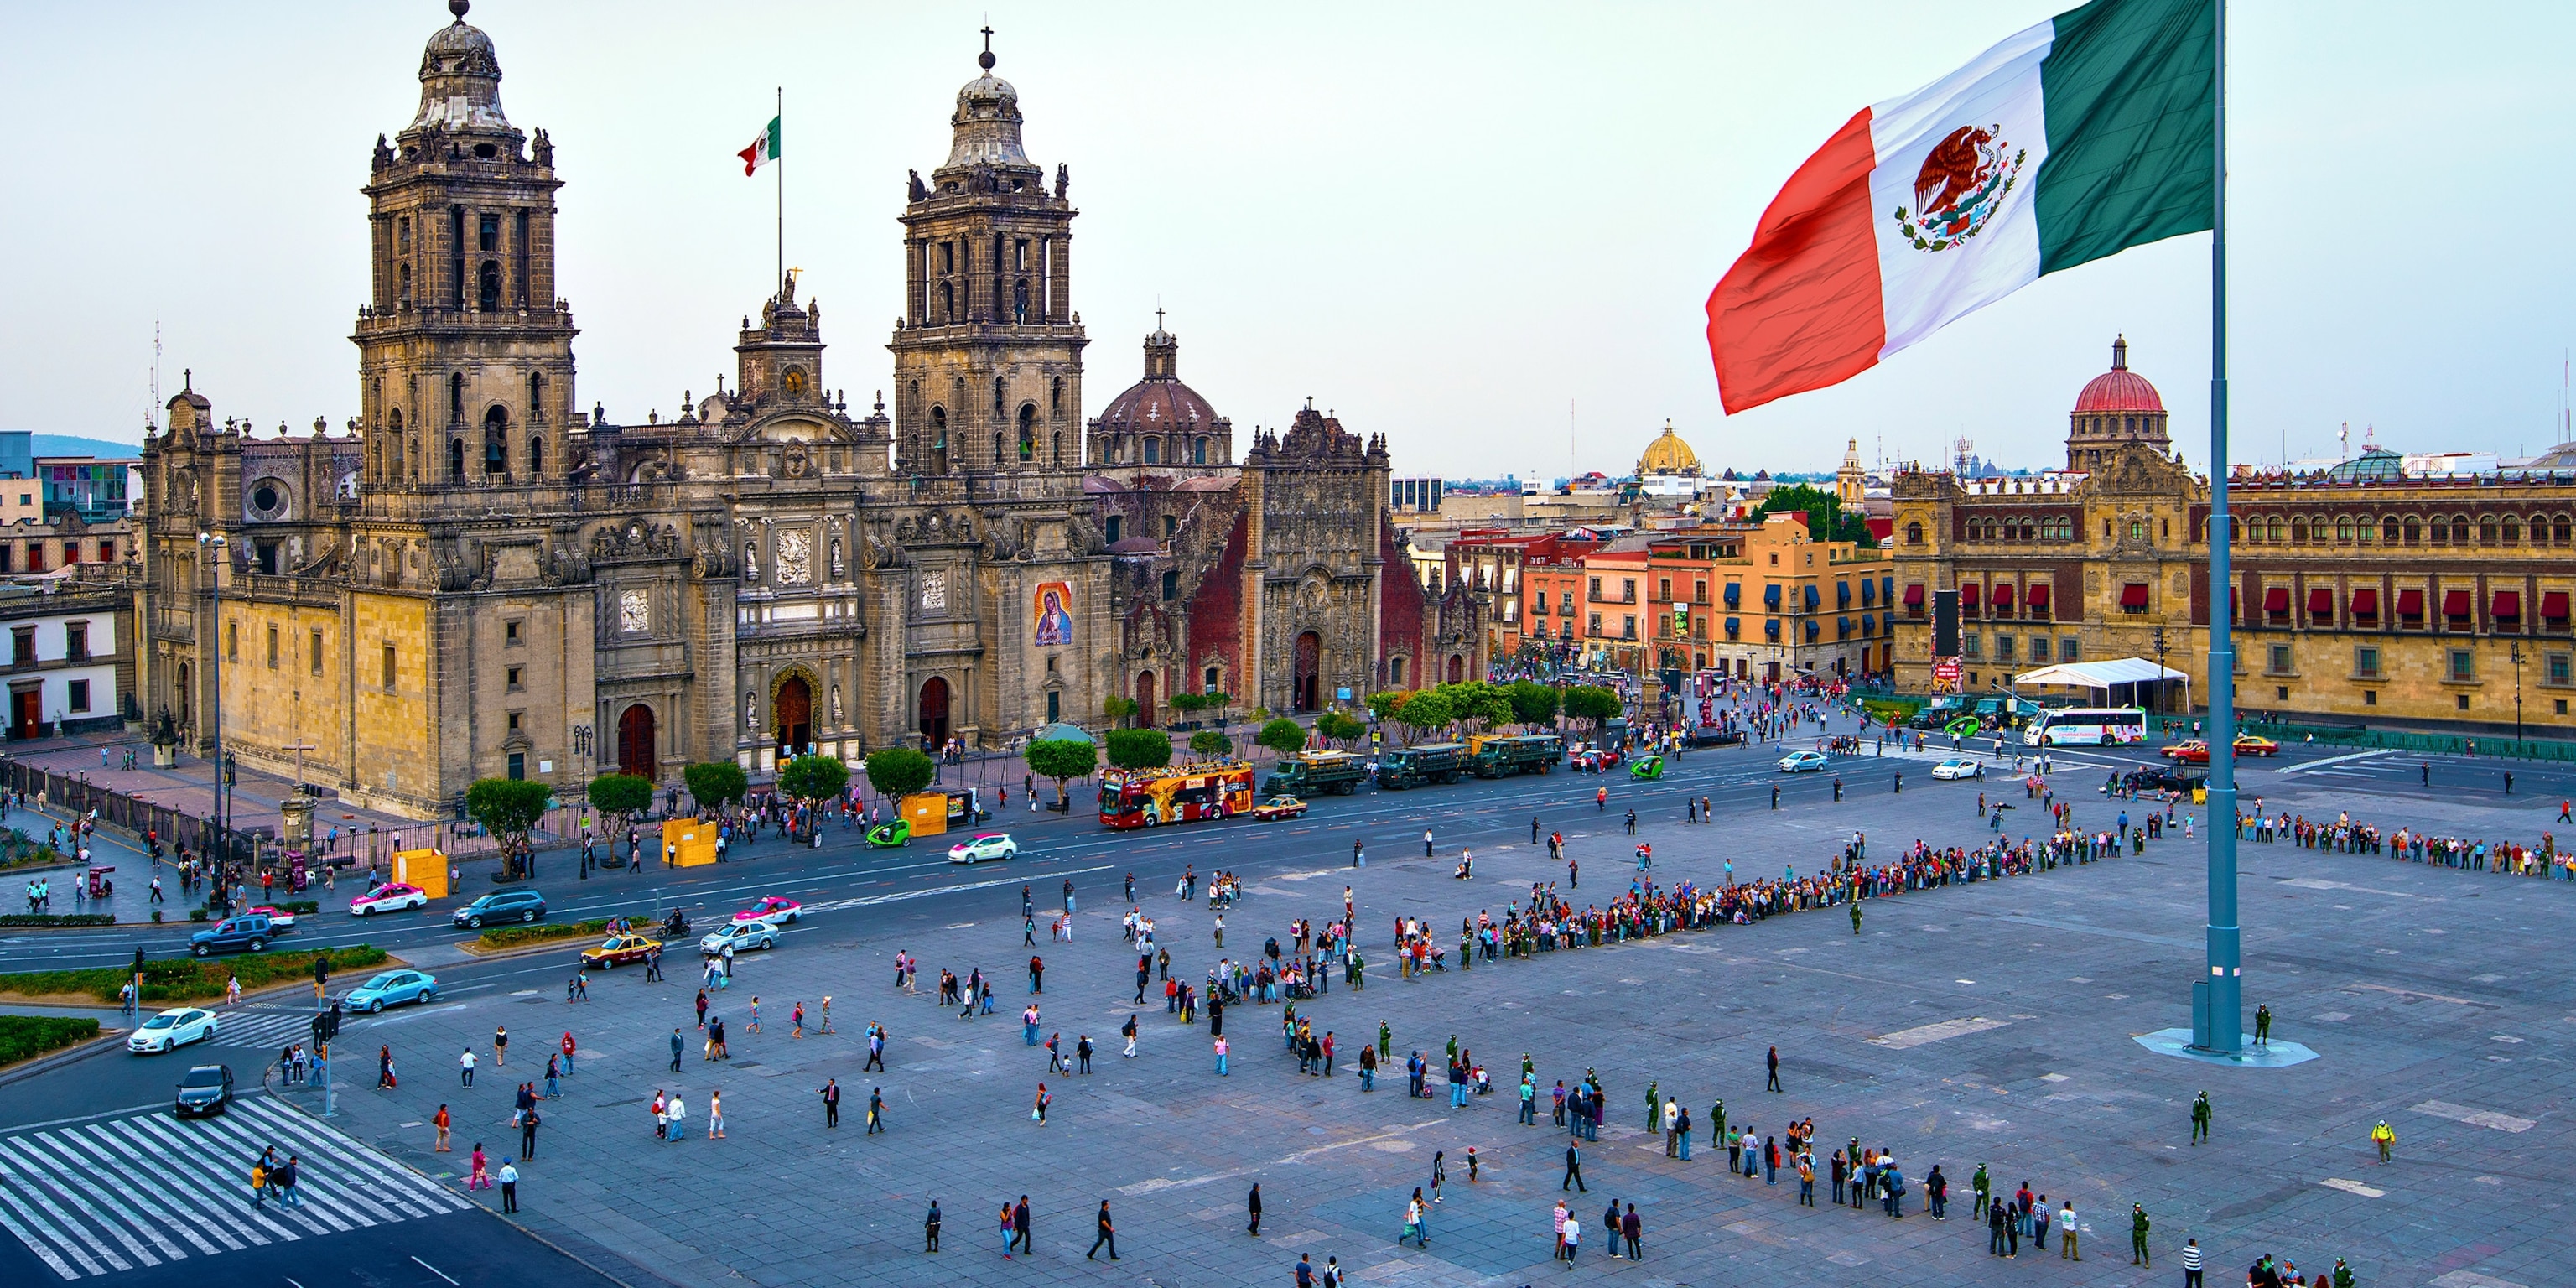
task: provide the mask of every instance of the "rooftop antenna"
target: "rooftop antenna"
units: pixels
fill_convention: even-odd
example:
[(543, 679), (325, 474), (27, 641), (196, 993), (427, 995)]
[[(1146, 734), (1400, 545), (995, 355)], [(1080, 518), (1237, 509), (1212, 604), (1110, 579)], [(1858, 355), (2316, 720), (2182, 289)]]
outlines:
[(157, 428), (156, 417), (162, 405), (160, 381), (160, 366), (162, 354), (161, 322), (156, 315), (154, 337), (154, 358), (151, 383), (152, 404), (147, 410), (146, 423)]
[(1569, 486), (1580, 474), (1577, 460), (1575, 400), (1569, 398)]

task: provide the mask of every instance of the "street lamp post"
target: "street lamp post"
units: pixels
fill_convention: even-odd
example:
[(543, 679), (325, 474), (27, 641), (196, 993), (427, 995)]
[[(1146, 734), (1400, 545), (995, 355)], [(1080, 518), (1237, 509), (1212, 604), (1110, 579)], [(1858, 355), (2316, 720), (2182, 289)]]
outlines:
[(217, 636), (210, 643), (210, 723), (212, 731), (214, 777), (211, 821), (215, 836), (212, 876), (215, 884), (214, 897), (219, 906), (230, 907), (225, 893), (230, 849), (225, 840), (224, 750), (221, 729), (221, 667), (223, 662), (221, 600), (223, 564), (227, 551), (227, 539), (223, 533), (200, 532), (197, 539), (210, 571), (209, 586), (212, 622), (208, 626)]
[(2515, 669), (2516, 746), (2519, 751), (2524, 735), (2522, 681), (2522, 669), (2526, 659), (2517, 640), (2509, 645), (2509, 659)]
[(2160, 713), (2166, 696), (2165, 661), (2168, 649), (2165, 627), (2159, 624), (2152, 629), (2151, 642), (2158, 666), (2157, 688), (2157, 706)]
[[(582, 782), (582, 797), (578, 807), (586, 819), (589, 806), (587, 793), (588, 785), (588, 761), (592, 750), (593, 730), (590, 725), (584, 724), (573, 727), (573, 743), (580, 761)], [(579, 879), (585, 880), (589, 878), (591, 866), (588, 827), (583, 828), (583, 856), (580, 864)]]

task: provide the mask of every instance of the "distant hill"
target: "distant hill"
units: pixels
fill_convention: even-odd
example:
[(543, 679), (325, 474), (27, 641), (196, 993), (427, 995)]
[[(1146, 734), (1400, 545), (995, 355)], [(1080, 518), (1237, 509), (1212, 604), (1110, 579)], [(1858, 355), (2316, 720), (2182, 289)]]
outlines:
[(36, 457), (69, 457), (92, 456), (104, 459), (138, 459), (140, 450), (138, 444), (116, 442), (83, 436), (43, 433), (31, 434), (31, 450)]

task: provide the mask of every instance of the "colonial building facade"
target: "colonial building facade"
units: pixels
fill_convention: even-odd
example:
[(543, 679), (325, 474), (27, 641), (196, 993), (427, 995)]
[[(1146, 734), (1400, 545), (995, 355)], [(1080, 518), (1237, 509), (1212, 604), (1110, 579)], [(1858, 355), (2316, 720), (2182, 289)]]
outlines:
[(2233, 587), (2212, 587), (2207, 568), (2208, 486), (2168, 454), (2160, 397), (2125, 364), (2125, 345), (2115, 348), (2114, 368), (2085, 387), (2073, 416), (2067, 452), (2084, 472), (2033, 479), (1961, 479), (1947, 472), (1909, 471), (1895, 479), (1894, 554), (1900, 601), (1895, 663), (1901, 690), (1932, 690), (1934, 591), (1958, 591), (1962, 680), (1972, 692), (2002, 688), (2017, 671), (2059, 662), (2143, 656), (2189, 674), (2195, 700), (2207, 693), (2208, 628), (2213, 610), (2229, 613), (2236, 627), (2236, 699), (2249, 710), (2436, 724), (2510, 726), (2519, 695), (2527, 725), (2563, 727), (2576, 691), (2576, 642), (2570, 635), (2570, 597), (2576, 594), (2576, 481), (2544, 472), (2438, 479), (2406, 476), (2387, 453), (2372, 453), (2318, 474), (2294, 478), (2246, 473), (2230, 484)]
[(372, 282), (355, 327), (362, 412), (342, 432), (258, 438), (189, 384), (145, 446), (138, 705), (209, 747), (219, 698), (225, 745), (250, 762), (303, 763), (350, 798), (418, 815), (442, 811), (478, 776), (536, 777), (569, 786), (605, 767), (669, 783), (687, 763), (731, 758), (758, 774), (804, 748), (848, 755), (895, 743), (995, 745), (1053, 719), (1097, 723), (1108, 696), (1135, 696), (1148, 713), (1176, 689), (1224, 688), (1242, 705), (1309, 711), (1437, 654), (1454, 670), (1482, 666), (1472, 603), (1434, 603), (1379, 574), (1397, 539), (1386, 515), (1386, 449), (1310, 412), (1235, 463), (1229, 423), (1211, 413), (1177, 425), (1176, 341), (1157, 327), (1144, 381), (1088, 427), (1080, 415), (1085, 334), (1074, 311), (1067, 167), (1048, 175), (1024, 153), (1018, 92), (984, 65), (956, 96), (949, 157), (911, 185), (901, 216), (906, 298), (891, 343), (894, 394), (854, 410), (827, 380), (821, 310), (790, 274), (739, 330), (733, 386), (686, 399), (676, 419), (622, 424), (576, 398), (572, 308), (557, 290), (554, 143), (507, 120), (493, 42), (459, 16), (426, 44), (416, 119), (374, 150), (369, 182)]

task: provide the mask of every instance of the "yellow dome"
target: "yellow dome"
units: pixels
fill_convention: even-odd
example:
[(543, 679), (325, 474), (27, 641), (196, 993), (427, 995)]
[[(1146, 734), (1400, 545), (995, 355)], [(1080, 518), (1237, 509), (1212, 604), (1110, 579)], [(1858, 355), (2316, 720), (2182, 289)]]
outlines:
[(1669, 419), (1661, 434), (1647, 446), (1638, 463), (1637, 472), (1640, 477), (1651, 475), (1697, 475), (1701, 470), (1695, 452), (1676, 434)]

